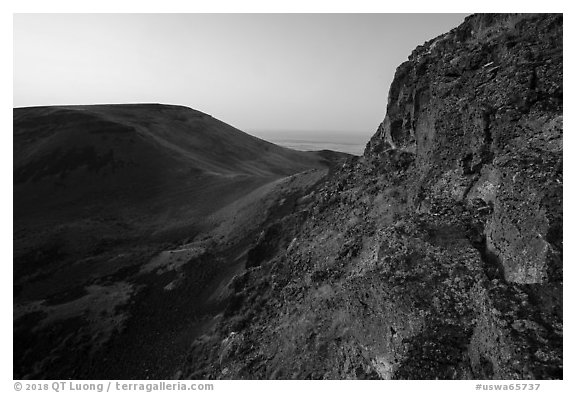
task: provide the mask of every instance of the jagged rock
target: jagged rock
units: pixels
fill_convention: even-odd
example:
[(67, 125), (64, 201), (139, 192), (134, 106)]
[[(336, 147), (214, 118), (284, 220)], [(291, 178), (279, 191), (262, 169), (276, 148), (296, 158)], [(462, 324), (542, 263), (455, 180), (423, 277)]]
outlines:
[[(408, 61), (399, 66), (390, 89), (386, 117), (367, 146), (363, 158), (349, 160), (311, 197), (304, 216), (296, 205), (296, 217), (288, 231), (272, 229), (263, 234), (254, 251), (258, 268), (242, 278), (241, 295), (233, 310), (215, 328), (212, 340), (195, 346), (190, 352), (209, 361), (186, 364), (188, 376), (211, 378), (248, 378), (549, 379), (562, 377), (562, 15), (473, 15), (457, 28), (415, 49)], [(242, 336), (242, 352), (223, 351), (221, 343), (233, 332)]]
[[(494, 212), (486, 228), (487, 246), (501, 260), (507, 280), (522, 283), (558, 282), (561, 266), (562, 114), (562, 15), (473, 15), (463, 25), (417, 48), (406, 62), (399, 67), (390, 90), (386, 118), (366, 148), (367, 157), (378, 161), (383, 146), (390, 145), (401, 151), (415, 153), (420, 177), (412, 181), (412, 187), (434, 197), (445, 195), (461, 201), (471, 196), (490, 200), (494, 205)], [(414, 203), (420, 202), (417, 194), (413, 199)]]

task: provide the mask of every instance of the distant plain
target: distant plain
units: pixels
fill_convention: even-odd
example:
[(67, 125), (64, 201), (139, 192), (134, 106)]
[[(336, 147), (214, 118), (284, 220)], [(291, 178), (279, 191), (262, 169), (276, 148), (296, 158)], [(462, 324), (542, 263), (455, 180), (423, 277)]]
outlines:
[(351, 154), (359, 156), (363, 154), (365, 146), (369, 139), (373, 130), (369, 132), (322, 132), (308, 131), (310, 132), (284, 130), (276, 131), (257, 131), (248, 131), (248, 133), (283, 147), (303, 151), (312, 151), (329, 150)]

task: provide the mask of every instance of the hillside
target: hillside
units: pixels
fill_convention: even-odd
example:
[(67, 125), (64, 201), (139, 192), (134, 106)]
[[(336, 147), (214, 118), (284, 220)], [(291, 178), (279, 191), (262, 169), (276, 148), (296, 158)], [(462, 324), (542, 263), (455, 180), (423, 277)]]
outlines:
[[(30, 232), (35, 242), (51, 236), (55, 226), (63, 223), (65, 233), (72, 226), (73, 238), (85, 233), (89, 238), (114, 236), (120, 232), (123, 237), (151, 237), (167, 240), (177, 237), (190, 237), (204, 230), (207, 216), (253, 190), (276, 179), (314, 168), (326, 168), (337, 155), (326, 152), (300, 152), (279, 147), (244, 133), (206, 114), (184, 107), (149, 104), (19, 108), (14, 110), (14, 200), (16, 256), (30, 248)], [(85, 243), (83, 252), (90, 248), (90, 239), (78, 240)]]
[(290, 214), (270, 223), (248, 254), (247, 271), (236, 276), (230, 284), (231, 298), (219, 322), (195, 342), (177, 374), (185, 378), (250, 379), (555, 379), (563, 378), (562, 249), (563, 22), (562, 15), (479, 15), (469, 16), (462, 25), (416, 48), (407, 61), (399, 66), (389, 91), (385, 117), (361, 158), (348, 161)]
[(312, 168), (323, 168), (327, 162), (319, 153), (306, 153), (282, 148), (244, 133), (206, 114), (184, 107), (150, 104), (129, 105), (107, 105), (19, 108), (14, 110), (14, 179), (17, 215), (26, 215), (47, 208), (73, 207), (79, 199), (84, 210), (87, 204), (125, 203), (132, 206), (136, 201), (162, 203), (163, 198), (191, 192), (190, 187), (202, 198), (205, 186), (210, 185), (211, 195), (224, 183), (241, 183), (250, 178), (277, 178)]
[[(260, 225), (273, 215), (286, 210), (287, 203), (321, 182), (330, 170), (349, 155), (329, 151), (303, 152), (283, 148), (249, 135), (203, 113), (184, 107), (152, 104), (18, 108), (14, 110), (14, 377), (68, 378), (98, 371), (95, 366), (84, 369), (91, 361), (102, 365), (100, 349), (128, 328), (121, 350), (133, 341), (136, 350), (126, 355), (134, 362), (159, 351), (168, 351), (174, 335), (191, 331), (205, 313), (211, 314), (219, 306), (208, 301), (211, 293), (230, 272), (241, 267), (243, 260), (236, 255), (225, 261), (223, 256), (231, 246), (241, 249), (249, 246)], [(162, 334), (167, 342), (146, 352), (138, 352), (151, 333), (159, 341)], [(106, 362), (105, 366), (130, 377), (143, 370)], [(182, 301), (195, 303), (183, 314), (175, 311), (175, 293)], [(178, 316), (173, 330), (163, 328), (164, 324)], [(160, 324), (151, 327), (149, 317), (155, 312)], [(180, 279), (192, 280), (178, 289)], [(204, 261), (197, 265), (196, 256)]]

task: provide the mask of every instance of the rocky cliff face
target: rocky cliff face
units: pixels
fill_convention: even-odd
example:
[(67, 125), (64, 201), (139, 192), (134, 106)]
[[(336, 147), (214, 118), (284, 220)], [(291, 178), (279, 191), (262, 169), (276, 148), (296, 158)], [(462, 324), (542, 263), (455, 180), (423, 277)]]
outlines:
[(390, 91), (386, 118), (366, 148), (367, 157), (374, 158), (391, 148), (410, 153), (420, 171), (420, 178), (412, 180), (411, 202), (422, 210), (428, 207), (428, 199), (442, 197), (461, 201), (481, 200), (494, 208), (486, 227), (487, 250), (501, 260), (505, 280), (528, 284), (555, 282), (561, 275), (561, 253), (562, 128), (562, 16), (478, 15), (469, 18), (462, 26), (417, 48), (406, 62), (399, 67)]
[(461, 26), (417, 48), (397, 72), (390, 89), (386, 117), (365, 149), (365, 156), (345, 164), (320, 190), (301, 199), (293, 212), (264, 231), (248, 257), (247, 270), (229, 284), (235, 295), (211, 333), (196, 341), (182, 372), (187, 377), (242, 378), (531, 379), (562, 378), (562, 15), (475, 15), (467, 18)]

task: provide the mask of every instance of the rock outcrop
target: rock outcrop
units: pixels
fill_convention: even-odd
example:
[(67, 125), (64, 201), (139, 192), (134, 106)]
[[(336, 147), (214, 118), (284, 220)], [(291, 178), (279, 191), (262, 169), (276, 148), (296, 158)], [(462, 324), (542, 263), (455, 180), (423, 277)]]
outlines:
[(193, 378), (369, 378), (398, 379), (562, 379), (562, 25), (562, 15), (473, 15), (457, 28), (417, 48), (397, 70), (389, 95), (386, 117), (367, 146), (363, 157), (349, 161), (315, 194), (302, 199), (291, 216), (285, 217), (263, 232), (250, 255), (253, 261), (230, 285), (235, 294), (220, 322), (193, 345), (182, 375)]
[(446, 197), (460, 201), (482, 200), (494, 209), (486, 228), (487, 250), (500, 259), (506, 281), (531, 284), (553, 282), (561, 276), (561, 248), (562, 220), (561, 212), (562, 172), (562, 16), (478, 15), (468, 19), (462, 26), (416, 49), (407, 61), (399, 67), (390, 91), (386, 118), (366, 148), (367, 157), (377, 157), (383, 151), (392, 148), (412, 154), (422, 177), (413, 181), (412, 203), (426, 209), (426, 198)]

